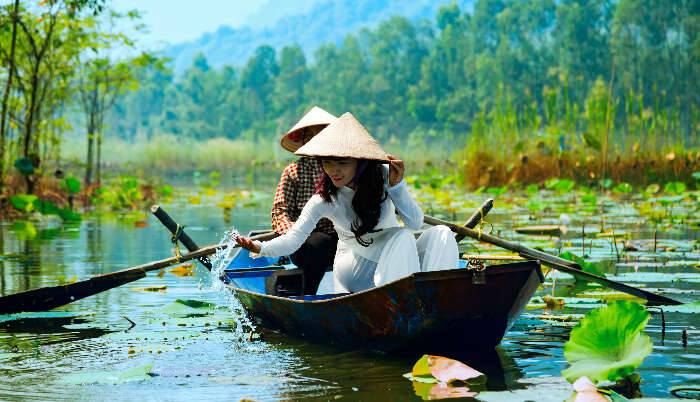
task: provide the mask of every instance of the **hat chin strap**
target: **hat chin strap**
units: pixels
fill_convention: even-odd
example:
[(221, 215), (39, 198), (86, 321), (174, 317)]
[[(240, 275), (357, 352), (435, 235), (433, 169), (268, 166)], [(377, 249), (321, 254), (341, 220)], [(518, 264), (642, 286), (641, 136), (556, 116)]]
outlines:
[(365, 159), (361, 161), (355, 173), (355, 174), (352, 179), (349, 183), (351, 183), (355, 182), (358, 177), (363, 173), (367, 166), (369, 161)]

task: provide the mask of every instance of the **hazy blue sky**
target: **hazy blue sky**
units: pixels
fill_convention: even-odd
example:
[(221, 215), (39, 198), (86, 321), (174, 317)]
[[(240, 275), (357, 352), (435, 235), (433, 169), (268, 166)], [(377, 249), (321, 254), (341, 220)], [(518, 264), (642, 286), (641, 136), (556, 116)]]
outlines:
[(149, 33), (141, 35), (140, 44), (149, 47), (157, 47), (165, 42), (176, 43), (195, 39), (206, 32), (212, 32), (222, 25), (237, 27), (242, 25), (247, 17), (256, 12), (266, 0), (123, 0), (112, 0), (112, 7), (119, 11), (137, 9), (141, 11), (143, 16), (142, 20), (149, 28)]

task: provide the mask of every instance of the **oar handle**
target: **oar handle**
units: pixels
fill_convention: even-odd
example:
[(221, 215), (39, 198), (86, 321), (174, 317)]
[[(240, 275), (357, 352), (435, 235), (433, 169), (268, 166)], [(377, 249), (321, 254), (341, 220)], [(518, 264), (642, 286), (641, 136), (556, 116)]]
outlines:
[(429, 216), (424, 216), (424, 222), (431, 225), (444, 225), (448, 227), (454, 232), (477, 240), (486, 242), (518, 253), (527, 255), (529, 258), (544, 261), (551, 261), (576, 269), (582, 269), (579, 265), (573, 262), (515, 243), (478, 231), (457, 225), (453, 223)]
[[(174, 236), (178, 231), (179, 225), (158, 205), (152, 205), (151, 210), (154, 215)], [(180, 230), (179, 239), (189, 252), (193, 252), (199, 249), (195, 242), (181, 229)], [(211, 262), (208, 257), (198, 257), (198, 261), (204, 265), (209, 270), (213, 269), (212, 268)]]
[[(474, 212), (464, 225), (464, 227), (472, 229), (489, 213), (493, 206), (494, 200), (492, 199), (488, 199)], [(455, 239), (457, 243), (458, 243), (466, 237), (465, 235), (456, 232)]]
[(454, 224), (440, 219), (429, 216), (424, 216), (424, 222), (433, 225), (444, 225), (448, 227), (456, 233), (463, 234), (474, 239), (492, 244), (518, 253), (523, 257), (528, 259), (537, 260), (541, 263), (564, 272), (580, 277), (641, 298), (645, 299), (654, 304), (669, 305), (678, 305), (683, 303), (676, 300), (602, 277), (582, 271), (580, 266), (575, 263), (540, 251), (487, 234), (460, 226)]

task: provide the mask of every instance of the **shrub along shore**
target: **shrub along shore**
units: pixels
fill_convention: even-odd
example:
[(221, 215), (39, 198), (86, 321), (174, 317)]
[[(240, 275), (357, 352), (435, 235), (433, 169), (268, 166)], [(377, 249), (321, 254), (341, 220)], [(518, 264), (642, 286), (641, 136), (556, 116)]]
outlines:
[[(66, 155), (61, 163), (33, 173), (33, 196), (27, 196), (27, 182), (17, 169), (5, 177), (6, 185), (0, 195), (0, 215), (4, 218), (22, 217), (28, 213), (37, 212), (60, 215), (63, 220), (79, 220), (81, 212), (111, 210), (143, 210), (153, 202), (173, 196), (176, 188), (200, 187), (205, 193), (220, 186), (273, 191), (280, 172), (294, 156), (275, 148), (276, 144), (257, 144), (250, 142), (220, 139), (197, 142), (176, 142), (172, 138), (162, 137), (145, 144), (107, 144), (112, 151), (105, 160), (105, 179), (100, 183), (87, 186), (75, 177), (82, 177), (83, 167), (75, 162), (77, 155)], [(505, 152), (503, 148), (467, 147), (451, 155), (434, 156), (396, 144), (388, 144), (387, 149), (407, 160), (408, 172), (416, 186), (442, 187), (449, 184), (455, 188), (479, 192), (531, 191), (535, 188), (550, 188), (557, 181), (593, 190), (627, 193), (635, 191), (647, 192), (649, 187), (663, 189), (670, 184), (674, 194), (681, 185), (684, 191), (700, 190), (700, 152), (696, 149), (653, 154), (649, 151), (626, 154), (614, 152), (604, 161), (600, 156), (582, 149), (554, 149), (540, 140), (529, 152)]]

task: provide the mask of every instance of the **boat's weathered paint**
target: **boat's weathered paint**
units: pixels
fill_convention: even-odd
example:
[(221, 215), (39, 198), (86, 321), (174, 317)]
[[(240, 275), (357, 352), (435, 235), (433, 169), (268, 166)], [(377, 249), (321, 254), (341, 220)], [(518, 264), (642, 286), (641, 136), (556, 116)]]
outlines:
[(500, 342), (505, 332), (513, 323), (541, 283), (542, 277), (539, 265), (533, 261), (485, 267), (485, 283), (474, 283), (474, 270), (458, 269), (414, 274), (383, 286), (356, 293), (336, 296), (326, 295), (324, 300), (302, 300), (298, 298), (276, 297), (244, 289), (240, 286), (232, 286), (237, 280), (227, 284), (250, 314), (263, 325), (290, 334), (302, 336), (322, 342), (390, 351), (410, 350), (425, 353), (466, 348), (493, 347)]

